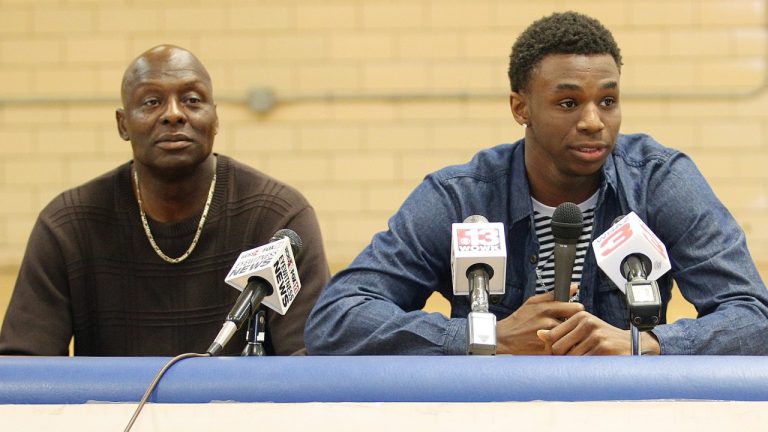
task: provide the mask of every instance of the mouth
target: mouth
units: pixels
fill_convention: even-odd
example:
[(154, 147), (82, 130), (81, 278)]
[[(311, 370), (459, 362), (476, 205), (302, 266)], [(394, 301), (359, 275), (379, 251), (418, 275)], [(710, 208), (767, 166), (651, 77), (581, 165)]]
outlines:
[(185, 148), (193, 144), (193, 140), (189, 137), (185, 135), (181, 134), (172, 134), (168, 135), (163, 135), (159, 137), (156, 141), (156, 145), (161, 148), (167, 150), (176, 150)]
[(605, 155), (608, 150), (608, 146), (601, 144), (585, 144), (581, 145), (576, 145), (570, 146), (570, 150), (574, 152), (581, 158), (585, 160), (591, 161), (596, 160), (601, 158)]

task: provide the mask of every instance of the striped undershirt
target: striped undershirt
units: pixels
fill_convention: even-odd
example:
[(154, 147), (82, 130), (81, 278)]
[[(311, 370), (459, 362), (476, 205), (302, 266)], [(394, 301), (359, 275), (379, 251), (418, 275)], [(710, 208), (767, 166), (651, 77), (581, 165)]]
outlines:
[[(551, 291), (554, 287), (554, 240), (551, 230), (551, 222), (555, 207), (547, 206), (532, 198), (535, 228), (540, 247), (537, 265), (537, 276), (536, 295)], [(591, 238), (595, 210), (598, 192), (577, 206), (582, 212), (584, 221), (583, 230), (577, 245), (577, 251), (571, 281), (576, 284), (580, 283), (585, 256), (587, 252)], [(577, 294), (573, 300), (579, 300)]]

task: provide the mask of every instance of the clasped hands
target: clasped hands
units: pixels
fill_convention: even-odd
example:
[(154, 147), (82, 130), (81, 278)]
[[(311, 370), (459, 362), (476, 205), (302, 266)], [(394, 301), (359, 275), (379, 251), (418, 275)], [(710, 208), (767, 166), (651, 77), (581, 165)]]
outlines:
[[(573, 302), (554, 302), (554, 291), (530, 297), (517, 311), (497, 323), (497, 354), (543, 355), (631, 355), (630, 331), (617, 328), (586, 311), (581, 303)], [(644, 352), (659, 353), (659, 343), (651, 333), (641, 333)], [(571, 297), (576, 293), (577, 285), (571, 285)]]

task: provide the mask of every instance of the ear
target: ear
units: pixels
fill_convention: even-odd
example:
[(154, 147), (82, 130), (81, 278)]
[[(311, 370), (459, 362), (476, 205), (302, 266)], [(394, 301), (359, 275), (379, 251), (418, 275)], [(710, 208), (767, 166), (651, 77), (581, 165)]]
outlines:
[(216, 119), (215, 122), (213, 132), (214, 136), (218, 134), (219, 126), (219, 121), (217, 111), (217, 105), (214, 104), (214, 114)]
[(529, 114), (527, 100), (524, 94), (517, 92), (512, 91), (509, 98), (510, 108), (514, 118), (520, 125), (526, 124), (530, 125)]
[(125, 113), (123, 108), (117, 108), (116, 111), (116, 120), (119, 136), (125, 141), (130, 141), (130, 136), (125, 125)]

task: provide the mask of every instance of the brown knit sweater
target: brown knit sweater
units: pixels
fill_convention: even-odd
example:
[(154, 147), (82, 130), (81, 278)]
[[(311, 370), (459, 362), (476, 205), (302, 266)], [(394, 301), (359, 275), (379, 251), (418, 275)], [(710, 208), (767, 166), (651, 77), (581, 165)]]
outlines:
[[(224, 283), (224, 279), (240, 252), (265, 244), (278, 229), (291, 228), (301, 237), (304, 247), (297, 261), (302, 288), (285, 317), (268, 310), (266, 349), (270, 354), (287, 355), (304, 349), (303, 330), (306, 319), (329, 274), (320, 231), (314, 210), (295, 189), (225, 156), (218, 156), (217, 182), (212, 205), (198, 244), (190, 257), (178, 264), (165, 263), (152, 249), (144, 233), (131, 183), (129, 162), (79, 187), (66, 191), (53, 200), (41, 213), (33, 229), (0, 335), (0, 354), (67, 355), (70, 338), (74, 335), (74, 354), (85, 356), (173, 356), (188, 352), (206, 352), (240, 292)], [(191, 243), (200, 218), (199, 214), (189, 220), (165, 224), (150, 221), (151, 230), (161, 250), (169, 256), (180, 256)], [(224, 349), (224, 354), (239, 354), (245, 342), (245, 324)]]

